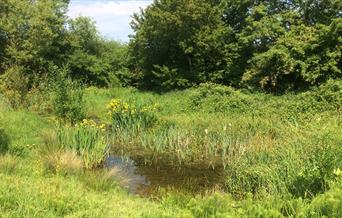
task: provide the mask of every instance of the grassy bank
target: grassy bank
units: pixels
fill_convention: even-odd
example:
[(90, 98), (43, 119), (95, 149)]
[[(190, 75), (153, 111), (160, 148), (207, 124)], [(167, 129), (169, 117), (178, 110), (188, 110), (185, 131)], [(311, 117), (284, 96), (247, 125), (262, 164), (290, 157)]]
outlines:
[[(12, 110), (4, 99), (0, 99), (0, 127), (9, 147), (0, 156), (0, 217), (54, 217), (58, 216), (81, 217), (258, 217), (280, 217), (284, 216), (305, 217), (338, 217), (342, 215), (341, 171), (342, 167), (341, 100), (341, 92), (330, 91), (323, 88), (306, 93), (277, 96), (236, 91), (226, 87), (208, 84), (194, 89), (163, 94), (147, 93), (128, 88), (106, 89), (88, 88), (85, 92), (85, 112), (87, 120), (94, 120), (95, 125), (89, 127), (63, 125), (58, 127), (56, 119), (52, 114), (23, 109)], [(122, 181), (112, 172), (87, 165), (84, 153), (71, 145), (83, 143), (73, 136), (80, 131), (93, 134), (94, 144), (105, 139), (111, 152), (122, 154), (142, 160), (147, 165), (224, 169), (226, 179), (219, 190), (209, 190), (204, 194), (199, 195), (177, 191), (157, 193), (157, 200), (130, 195), (122, 186)], [(112, 117), (117, 108), (109, 114), (107, 105), (114, 99), (120, 100), (135, 110), (140, 111), (139, 115), (130, 115), (128, 109), (121, 110), (119, 116)], [(148, 126), (142, 125), (143, 116), (154, 117)], [(68, 137), (59, 139), (61, 129), (70, 133)], [(97, 127), (105, 124), (105, 131), (101, 132)]]

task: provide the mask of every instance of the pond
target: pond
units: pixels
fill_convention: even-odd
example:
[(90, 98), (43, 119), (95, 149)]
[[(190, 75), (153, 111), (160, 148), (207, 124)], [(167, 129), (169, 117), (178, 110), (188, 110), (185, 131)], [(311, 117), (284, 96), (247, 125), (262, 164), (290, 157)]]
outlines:
[(214, 169), (202, 167), (191, 168), (166, 166), (146, 165), (141, 161), (119, 156), (109, 156), (105, 163), (105, 167), (113, 171), (113, 179), (117, 179), (130, 193), (146, 196), (152, 195), (162, 189), (177, 191), (184, 191), (196, 194), (201, 193), (215, 189), (219, 189), (223, 186), (225, 179), (225, 174), (223, 169)]

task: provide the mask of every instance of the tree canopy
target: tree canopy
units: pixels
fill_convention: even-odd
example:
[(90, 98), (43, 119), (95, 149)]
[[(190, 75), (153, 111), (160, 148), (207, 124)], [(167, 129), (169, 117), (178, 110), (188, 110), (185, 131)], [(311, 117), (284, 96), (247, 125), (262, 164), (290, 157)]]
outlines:
[(337, 0), (179, 0), (154, 0), (150, 6), (133, 15), (131, 25), (134, 32), (131, 36), (128, 45), (103, 38), (97, 30), (95, 22), (87, 17), (67, 18), (68, 0), (1, 0), (0, 5), (0, 75), (3, 81), (8, 81), (19, 75), (26, 79), (28, 87), (42, 78), (53, 77), (55, 71), (51, 71), (51, 66), (68, 67), (71, 78), (81, 80), (88, 85), (106, 86), (110, 81), (146, 89), (163, 91), (189, 87), (205, 82), (210, 82), (255, 90), (262, 90), (272, 93), (305, 89), (325, 83), (328, 79), (341, 79), (342, 21), (342, 2)]
[(181, 0), (177, 1), (165, 0), (155, 0), (153, 4), (143, 11), (133, 16), (132, 27), (135, 31), (130, 43), (130, 49), (133, 61), (132, 66), (133, 77), (136, 77), (142, 87), (164, 89), (181, 88), (208, 81), (241, 87), (255, 88), (273, 92), (305, 88), (323, 83), (330, 78), (341, 78), (341, 18), (342, 14), (340, 1), (330, 0), (244, 0), (240, 1), (226, 0), (217, 1), (211, 0)]

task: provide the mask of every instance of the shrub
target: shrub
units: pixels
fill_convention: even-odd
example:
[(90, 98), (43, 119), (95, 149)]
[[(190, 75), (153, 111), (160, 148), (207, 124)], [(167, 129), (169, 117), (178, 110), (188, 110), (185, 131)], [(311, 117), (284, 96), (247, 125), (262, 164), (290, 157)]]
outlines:
[(15, 66), (6, 70), (4, 74), (0, 76), (0, 90), (2, 94), (8, 101), (10, 105), (14, 108), (18, 108), (26, 104), (27, 99), (27, 95), (29, 91), (29, 81), (28, 77), (24, 75), (24, 69), (21, 67)]
[(68, 73), (68, 69), (65, 67), (61, 69), (55, 68), (54, 69), (57, 75), (54, 90), (53, 105), (55, 114), (61, 121), (65, 122), (69, 122), (74, 125), (78, 121), (82, 120), (85, 116), (85, 104), (83, 99), (84, 91), (82, 86), (78, 83), (74, 81), (67, 77)]
[(40, 114), (50, 114), (53, 112), (53, 108), (51, 96), (53, 90), (52, 89), (53, 84), (54, 84), (50, 79), (46, 78), (39, 78), (31, 88), (27, 94), (27, 107), (30, 111), (34, 111)]
[(206, 111), (213, 112), (223, 112), (228, 110), (231, 111), (242, 111), (246, 110), (251, 103), (247, 95), (233, 89), (233, 88), (226, 86), (210, 83), (204, 83), (199, 85), (199, 87), (193, 90), (190, 96), (190, 107), (195, 110), (201, 109)]
[(0, 154), (4, 154), (6, 151), (7, 153), (7, 151), (9, 147), (10, 140), (8, 136), (3, 129), (0, 128)]
[(326, 83), (318, 87), (313, 94), (314, 98), (319, 102), (323, 103), (325, 106), (340, 110), (342, 110), (341, 101), (342, 103), (342, 80), (328, 80)]
[(109, 112), (108, 112), (112, 119), (113, 128), (114, 130), (121, 129), (125, 129), (138, 130), (148, 128), (153, 126), (157, 120), (157, 117), (155, 113), (157, 109), (158, 105), (154, 104), (149, 106), (136, 105), (130, 104), (119, 99), (113, 99), (107, 106)]
[(152, 72), (154, 78), (152, 79), (152, 83), (154, 83), (157, 87), (159, 86), (162, 90), (167, 91), (177, 88), (186, 88), (191, 86), (191, 82), (188, 79), (182, 78), (182, 74), (176, 69), (170, 68), (164, 65), (162, 66), (154, 65), (154, 69)]
[(103, 125), (98, 125), (92, 120), (88, 120), (84, 119), (83, 122), (73, 127), (60, 127), (57, 134), (58, 136), (58, 142), (61, 148), (68, 150), (74, 151), (81, 157), (86, 168), (95, 168), (101, 165), (105, 159), (107, 155), (108, 149), (107, 151), (108, 142), (107, 137), (104, 132), (106, 127)]

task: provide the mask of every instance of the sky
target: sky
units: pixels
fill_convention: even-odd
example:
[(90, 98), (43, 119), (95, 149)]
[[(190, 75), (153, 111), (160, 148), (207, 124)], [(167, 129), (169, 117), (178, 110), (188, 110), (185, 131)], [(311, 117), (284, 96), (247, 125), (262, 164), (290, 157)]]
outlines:
[(128, 35), (133, 33), (132, 29), (131, 29), (129, 24), (131, 19), (131, 15), (135, 12), (139, 12), (141, 8), (146, 8), (150, 3), (151, 5), (152, 0), (71, 0), (70, 3), (68, 14), (69, 17), (74, 18), (78, 16), (87, 16), (92, 18), (96, 23), (98, 29), (101, 34), (107, 38), (117, 40), (124, 42), (128, 42)]

